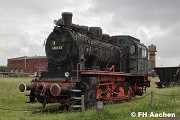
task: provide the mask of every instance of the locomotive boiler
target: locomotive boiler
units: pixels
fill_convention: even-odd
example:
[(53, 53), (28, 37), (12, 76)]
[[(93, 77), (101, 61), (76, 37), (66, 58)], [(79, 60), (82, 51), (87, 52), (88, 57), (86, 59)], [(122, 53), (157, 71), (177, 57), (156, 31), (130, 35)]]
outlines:
[(58, 20), (54, 29), (47, 39), (45, 48), (47, 57), (48, 57), (50, 65), (51, 64), (56, 65), (51, 68), (50, 66), (49, 69), (69, 70), (76, 69), (76, 65), (81, 62), (81, 70), (88, 69), (97, 69), (98, 66), (99, 68), (100, 69), (104, 69), (113, 64), (119, 66), (120, 63), (123, 56), (123, 54), (121, 48), (116, 45), (111, 44), (105, 41), (103, 41), (102, 36), (102, 29), (99, 27), (93, 27), (87, 28), (89, 27), (85, 26), (72, 25), (71, 20), (72, 22), (72, 14), (70, 13), (63, 13), (62, 15), (62, 19)]
[(80, 26), (72, 23), (72, 13), (68, 12), (63, 12), (61, 18), (53, 23), (55, 23), (55, 27), (46, 40), (45, 49), (46, 54), (48, 59), (48, 71), (46, 71), (36, 74), (30, 85), (26, 85), (25, 83), (20, 83), (19, 88), (19, 92), (25, 92), (26, 90), (30, 90), (30, 94), (28, 94), (30, 101), (28, 102), (35, 102), (37, 101), (43, 104), (44, 106), (48, 103), (60, 103), (61, 105), (65, 105), (71, 108), (80, 108), (81, 106), (79, 104), (81, 99), (80, 96), (83, 95), (85, 96), (85, 101), (86, 107), (93, 106), (97, 99), (106, 102), (116, 102), (124, 100), (129, 100), (135, 95), (143, 95), (146, 88), (150, 86), (150, 76), (148, 73), (148, 67), (147, 48), (145, 45), (141, 44), (139, 40), (130, 36), (110, 36), (107, 34), (103, 34), (101, 27), (94, 27)]

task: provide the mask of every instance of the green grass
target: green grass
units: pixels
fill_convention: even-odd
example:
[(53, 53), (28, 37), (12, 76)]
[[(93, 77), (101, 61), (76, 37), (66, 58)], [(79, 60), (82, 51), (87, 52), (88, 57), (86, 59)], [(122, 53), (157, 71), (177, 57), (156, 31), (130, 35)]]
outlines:
[[(177, 115), (175, 116), (180, 116), (180, 96), (166, 96), (154, 95), (154, 106), (150, 108), (150, 92), (152, 91), (159, 94), (172, 95), (180, 95), (180, 87), (176, 87), (163, 89), (157, 89), (154, 83), (159, 79), (153, 79), (152, 81), (151, 88), (148, 88), (145, 96), (140, 96), (136, 97), (130, 102), (124, 102), (122, 103), (105, 105), (103, 115), (99, 116), (96, 113), (96, 109), (94, 108), (88, 110), (83, 112), (73, 111), (68, 113), (66, 112), (62, 112), (58, 110), (58, 104), (48, 104), (46, 108), (42, 111), (42, 105), (38, 103), (30, 104), (25, 103), (28, 99), (28, 97), (25, 97), (24, 94), (19, 93), (18, 88), (18, 86), (20, 82), (24, 82), (28, 84), (30, 84), (31, 78), (0, 78), (0, 120), (54, 120), (58, 119), (65, 120), (72, 120), (76, 119), (81, 120), (119, 120), (123, 119), (132, 120), (130, 119), (137, 120), (144, 120), (144, 118), (140, 117), (131, 117), (131, 112), (146, 112), (151, 113), (149, 112), (163, 113), (161, 112), (170, 113), (174, 113)], [(157, 118), (151, 118), (149, 117), (145, 119), (147, 119), (151, 120), (152, 119), (159, 119)]]

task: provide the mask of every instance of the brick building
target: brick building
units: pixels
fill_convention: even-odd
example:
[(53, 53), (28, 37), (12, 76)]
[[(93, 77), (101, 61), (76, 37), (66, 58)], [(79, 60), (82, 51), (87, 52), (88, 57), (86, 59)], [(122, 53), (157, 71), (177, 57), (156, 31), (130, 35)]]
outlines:
[(21, 56), (23, 57), (12, 58), (7, 60), (8, 71), (11, 72), (18, 72), (29, 73), (33, 73), (39, 70), (47, 70), (48, 64), (47, 57), (45, 56), (34, 56), (30, 57), (26, 56)]

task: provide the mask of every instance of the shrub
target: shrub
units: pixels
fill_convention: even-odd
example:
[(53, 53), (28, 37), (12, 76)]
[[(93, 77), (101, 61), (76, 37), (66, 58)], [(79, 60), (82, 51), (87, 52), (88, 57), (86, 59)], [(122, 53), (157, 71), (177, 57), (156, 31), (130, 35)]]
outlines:
[(0, 66), (0, 72), (7, 72), (8, 70), (7, 66)]
[(22, 73), (16, 72), (15, 72), (13, 76), (14, 77), (18, 78), (19, 77), (26, 77), (26, 75)]

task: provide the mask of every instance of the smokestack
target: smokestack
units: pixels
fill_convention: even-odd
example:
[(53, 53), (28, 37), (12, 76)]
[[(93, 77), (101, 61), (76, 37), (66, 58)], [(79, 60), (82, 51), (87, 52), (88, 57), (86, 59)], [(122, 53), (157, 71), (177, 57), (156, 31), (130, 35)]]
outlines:
[(72, 22), (72, 18), (73, 14), (70, 12), (63, 12), (62, 15), (62, 19), (63, 19), (65, 23), (65, 27), (68, 29), (70, 29)]

